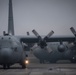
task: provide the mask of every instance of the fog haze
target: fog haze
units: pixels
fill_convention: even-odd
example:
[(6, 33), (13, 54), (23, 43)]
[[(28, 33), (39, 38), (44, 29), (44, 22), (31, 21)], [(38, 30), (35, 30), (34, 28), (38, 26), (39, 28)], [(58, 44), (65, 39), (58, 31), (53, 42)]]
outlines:
[[(32, 36), (32, 29), (36, 29), (40, 35), (44, 35), (48, 34), (49, 31), (54, 30), (55, 34), (53, 35), (73, 35), (70, 30), (69, 28), (73, 26), (76, 30), (76, 0), (12, 0), (13, 5), (13, 9), (14, 23), (15, 35), (26, 35), (26, 32), (29, 31)], [(8, 6), (9, 0), (0, 0), (0, 34), (1, 36), (4, 30), (7, 31), (8, 21)]]

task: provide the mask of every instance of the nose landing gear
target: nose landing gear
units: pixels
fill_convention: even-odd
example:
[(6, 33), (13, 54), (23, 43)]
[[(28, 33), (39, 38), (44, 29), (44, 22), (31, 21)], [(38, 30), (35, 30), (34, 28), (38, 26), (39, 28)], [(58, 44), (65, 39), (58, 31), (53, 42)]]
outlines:
[(8, 64), (3, 64), (3, 69), (10, 69), (10, 65)]

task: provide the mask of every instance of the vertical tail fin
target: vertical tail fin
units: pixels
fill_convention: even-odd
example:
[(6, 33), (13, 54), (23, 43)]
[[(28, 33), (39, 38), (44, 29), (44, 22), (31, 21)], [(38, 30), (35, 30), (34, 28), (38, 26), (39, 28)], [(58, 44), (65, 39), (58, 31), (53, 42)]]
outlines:
[(14, 35), (14, 26), (13, 17), (13, 13), (12, 4), (12, 0), (9, 0), (9, 8), (8, 21), (8, 34), (10, 35)]

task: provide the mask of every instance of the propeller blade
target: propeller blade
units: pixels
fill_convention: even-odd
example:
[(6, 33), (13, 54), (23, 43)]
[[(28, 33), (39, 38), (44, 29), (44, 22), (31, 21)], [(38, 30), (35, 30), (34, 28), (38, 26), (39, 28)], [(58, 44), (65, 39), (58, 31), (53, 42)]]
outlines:
[(46, 40), (46, 39), (51, 37), (54, 33), (53, 29), (52, 31), (49, 32), (47, 36), (44, 37), (44, 40)]
[(52, 36), (54, 33), (53, 29), (51, 32), (50, 30), (50, 32), (47, 36), (49, 39), (51, 35)]
[(50, 35), (51, 37), (54, 32), (55, 31), (51, 31), (48, 35), (43, 38), (35, 31), (37, 30), (32, 30), (32, 31), (39, 40), (38, 44), (41, 48), (45, 48), (43, 47), (47, 46), (46, 39), (50, 37)]
[(39, 40), (42, 40), (41, 36), (38, 34), (36, 30), (32, 30), (33, 34), (34, 33), (37, 38), (39, 38)]
[(70, 29), (75, 36), (76, 36), (76, 32), (74, 28), (72, 26)]
[(37, 32), (36, 30), (32, 30), (32, 31), (35, 35), (35, 36), (39, 37), (40, 36)]

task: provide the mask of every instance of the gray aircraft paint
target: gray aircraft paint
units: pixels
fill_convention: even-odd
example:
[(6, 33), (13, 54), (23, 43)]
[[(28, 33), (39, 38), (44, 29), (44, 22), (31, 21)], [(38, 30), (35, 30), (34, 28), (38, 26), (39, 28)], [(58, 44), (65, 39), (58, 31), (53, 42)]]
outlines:
[(23, 45), (22, 44), (20, 40), (21, 39), (15, 36), (14, 35), (14, 30), (13, 17), (12, 3), (12, 0), (9, 0), (9, 11), (8, 24), (8, 32), (7, 34), (4, 30), (3, 35), (4, 36), (0, 36), (0, 65), (3, 65), (3, 68), (6, 69), (6, 68), (10, 68), (10, 66), (16, 63), (20, 63), (18, 64), (22, 65), (22, 68), (26, 68), (25, 59), (26, 61), (26, 56)]
[[(76, 57), (76, 45), (74, 48), (74, 45), (70, 45), (68, 42), (64, 42), (66, 43), (62, 42), (64, 43), (65, 47), (65, 48), (64, 52), (60, 52), (58, 49), (58, 46), (61, 44), (58, 42), (52, 42), (50, 43), (46, 43), (48, 44), (47, 47), (46, 47), (42, 49), (40, 47), (36, 46), (32, 48), (33, 53), (40, 61), (41, 62), (47, 61), (48, 62), (49, 61), (51, 63), (55, 63), (60, 60), (70, 60), (72, 62), (73, 57)], [(48, 49), (49, 47), (49, 51)], [(75, 60), (75, 62), (76, 62), (76, 61)]]
[(8, 21), (8, 34), (14, 35), (14, 28), (13, 15), (13, 11), (12, 6), (12, 2), (13, 1), (9, 0), (9, 12), (8, 16), (9, 14)]
[[(25, 43), (35, 43), (39, 41), (36, 37), (30, 37), (29, 35), (27, 38), (26, 36), (22, 37), (21, 35), (20, 37), (14, 36), (14, 32), (13, 31), (14, 31), (14, 28), (9, 31), (8, 31), (8, 34), (5, 33), (4, 36), (1, 36), (1, 41), (7, 41), (8, 40), (8, 44), (2, 46), (7, 46), (7, 47), (3, 47), (3, 48), (1, 48), (1, 57), (2, 57), (2, 59), (1, 59), (2, 61), (1, 61), (2, 62), (1, 65), (3, 65), (5, 67), (7, 65), (7, 67), (10, 66), (12, 64), (12, 62), (11, 62), (12, 60), (11, 59), (13, 59), (13, 64), (15, 64), (16, 62), (18, 62), (18, 63), (22, 63), (23, 65), (22, 66), (26, 66), (23, 63), (26, 58), (26, 56), (25, 56), (25, 52), (24, 53), (23, 46), (22, 46), (21, 42), (25, 42)], [(55, 37), (53, 37), (46, 40), (46, 42), (52, 42), (52, 39), (55, 43), (57, 40), (61, 40), (62, 39), (62, 41), (70, 41), (71, 40), (73, 43), (75, 39), (75, 37), (68, 37), (69, 39), (67, 39), (67, 37), (63, 37), (63, 38), (60, 37), (58, 38), (57, 37), (55, 38)], [(13, 28), (12, 27), (15, 27), (13, 26), (13, 15), (12, 15), (12, 12), (10, 16), (11, 16), (11, 20), (9, 19), (10, 21), (12, 21), (12, 22), (10, 22), (11, 24), (10, 25), (11, 25), (11, 27), (9, 26), (10, 28), (7, 29)], [(45, 51), (45, 49), (43, 49), (43, 50), (42, 49), (38, 49), (38, 50), (42, 50), (41, 53), (43, 53), (43, 56), (45, 56), (46, 53), (48, 55), (48, 52), (47, 51)], [(14, 47), (14, 44), (12, 45), (13, 42), (12, 40), (15, 40), (15, 42), (14, 41), (16, 47)], [(12, 41), (12, 43), (9, 45), (10, 39)], [(17, 51), (17, 55), (15, 56), (16, 52), (15, 53), (12, 52)], [(14, 55), (12, 56), (12, 54), (11, 53), (13, 53)], [(12, 48), (10, 48), (11, 46), (12, 45)], [(10, 33), (13, 35), (10, 35)], [(19, 51), (16, 50), (19, 49)], [(3, 57), (5, 60), (3, 60)], [(5, 63), (5, 60), (6, 60), (6, 63)], [(10, 60), (9, 57), (11, 58)], [(15, 50), (13, 51), (13, 49)], [(11, 11), (12, 11), (12, 8)], [(4, 58), (7, 58), (7, 59)], [(7, 52), (5, 53), (5, 52)], [(13, 57), (15, 57), (13, 58)], [(45, 59), (45, 57), (44, 58)], [(12, 7), (12, 6), (11, 6)], [(9, 18), (10, 18), (10, 17)], [(8, 24), (9, 25), (9, 24)], [(16, 40), (15, 39), (16, 39)], [(54, 40), (55, 40), (55, 41)], [(3, 42), (2, 42), (3, 43)], [(19, 42), (19, 43), (18, 43)], [(18, 43), (18, 44), (17, 43)], [(2, 45), (2, 44), (1, 44)], [(17, 45), (16, 44), (17, 44)], [(39, 47), (38, 48), (39, 48)], [(10, 51), (9, 50), (10, 50)], [(22, 53), (22, 54), (21, 54)], [(20, 58), (19, 58), (20, 57)], [(17, 61), (16, 61), (17, 60)], [(21, 60), (21, 61), (20, 61)]]
[[(46, 35), (51, 29), (54, 30), (55, 34), (53, 35), (73, 35), (70, 32), (69, 28), (72, 26), (76, 29), (76, 0), (66, 0), (68, 1), (64, 0), (13, 0), (12, 3), (14, 12), (13, 12), (15, 28), (15, 34), (18, 35), (26, 35), (26, 32), (29, 31), (32, 36), (32, 29), (36, 29), (40, 34), (41, 35)], [(0, 34), (2, 35), (3, 30), (7, 30), (8, 23), (7, 19), (8, 21), (7, 17), (8, 19), (8, 4), (9, 0), (0, 0)]]
[[(76, 62), (76, 32), (74, 28), (72, 27), (70, 28), (75, 37), (75, 39), (71, 40), (73, 39), (71, 37), (67, 37), (69, 38), (62, 37), (62, 40), (61, 38), (56, 36), (52, 37), (50, 37), (50, 41), (52, 42), (48, 43), (46, 42), (47, 38), (45, 38), (49, 35), (45, 36), (42, 40), (42, 37), (38, 34), (36, 30), (34, 30), (32, 31), (39, 40), (37, 44), (36, 44), (31, 48), (33, 52), (34, 55), (39, 59), (41, 63), (45, 63), (43, 62), (48, 61), (51, 63), (54, 63), (58, 61), (59, 60), (70, 60), (72, 62)], [(44, 45), (41, 44), (44, 42)], [(45, 45), (46, 44), (48, 45)]]

